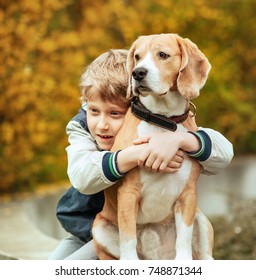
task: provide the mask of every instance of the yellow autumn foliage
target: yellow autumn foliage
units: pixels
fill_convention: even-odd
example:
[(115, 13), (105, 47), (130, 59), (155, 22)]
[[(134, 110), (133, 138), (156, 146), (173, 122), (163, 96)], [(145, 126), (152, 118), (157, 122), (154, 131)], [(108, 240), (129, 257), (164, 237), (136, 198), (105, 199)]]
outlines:
[(195, 102), (198, 108), (198, 124), (219, 130), (233, 142), (236, 153), (256, 153), (255, 88), (256, 78), (256, 45), (255, 14), (256, 2), (251, 0), (211, 0), (180, 1), (168, 0), (94, 0), (43, 0), (39, 1), (25, 0), (14, 1), (0, 0), (0, 172), (1, 176), (0, 191), (29, 190), (39, 183), (56, 182), (67, 178), (66, 171), (66, 153), (67, 139), (64, 128), (70, 119), (79, 109), (79, 79), (85, 65), (101, 53), (111, 48), (128, 48), (139, 35), (158, 33), (177, 33), (194, 41), (210, 60), (212, 67), (208, 81), (200, 96)]

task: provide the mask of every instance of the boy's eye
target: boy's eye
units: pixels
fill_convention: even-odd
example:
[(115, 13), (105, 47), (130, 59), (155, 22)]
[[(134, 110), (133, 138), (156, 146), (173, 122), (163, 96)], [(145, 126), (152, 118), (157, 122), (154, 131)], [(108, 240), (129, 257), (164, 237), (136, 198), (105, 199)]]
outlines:
[(114, 111), (113, 112), (112, 110), (111, 115), (116, 116), (122, 115), (119, 113), (121, 112)]
[(97, 114), (95, 113), (99, 113), (99, 110), (98, 110), (94, 108), (89, 108), (89, 109), (91, 112)]
[(125, 116), (126, 111), (111, 111), (110, 115), (115, 118), (121, 118)]

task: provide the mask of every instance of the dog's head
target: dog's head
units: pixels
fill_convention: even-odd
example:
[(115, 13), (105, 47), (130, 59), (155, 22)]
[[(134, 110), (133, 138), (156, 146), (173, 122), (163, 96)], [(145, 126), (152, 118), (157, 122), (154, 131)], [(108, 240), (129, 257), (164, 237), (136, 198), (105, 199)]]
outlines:
[(158, 34), (160, 35), (141, 36), (134, 42), (129, 51), (127, 65), (129, 76), (129, 87), (128, 92), (129, 98), (133, 94), (137, 95), (139, 94), (144, 95), (150, 93), (160, 96), (165, 96), (169, 91), (178, 92), (186, 99), (195, 99), (199, 94), (200, 90), (204, 85), (207, 79), (211, 66), (204, 54), (200, 51), (196, 45), (188, 39), (185, 39), (175, 34)]

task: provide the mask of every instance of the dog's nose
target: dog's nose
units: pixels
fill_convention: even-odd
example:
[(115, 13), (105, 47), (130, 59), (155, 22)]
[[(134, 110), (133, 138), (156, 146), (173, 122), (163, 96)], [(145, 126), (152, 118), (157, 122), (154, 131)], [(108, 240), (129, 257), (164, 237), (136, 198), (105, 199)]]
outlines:
[(148, 71), (148, 70), (142, 67), (139, 67), (135, 69), (132, 73), (133, 78), (138, 81), (139, 81), (143, 80), (146, 75), (147, 75)]

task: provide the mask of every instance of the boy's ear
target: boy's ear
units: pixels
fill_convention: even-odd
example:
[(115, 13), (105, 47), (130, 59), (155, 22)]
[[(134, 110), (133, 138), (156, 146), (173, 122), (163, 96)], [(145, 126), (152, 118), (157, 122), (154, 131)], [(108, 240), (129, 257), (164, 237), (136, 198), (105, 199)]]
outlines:
[(128, 53), (127, 60), (127, 64), (126, 64), (128, 75), (128, 80), (127, 97), (128, 99), (132, 97), (133, 93), (132, 92), (132, 74), (134, 67), (134, 58), (135, 46), (135, 42), (134, 42), (130, 49)]

